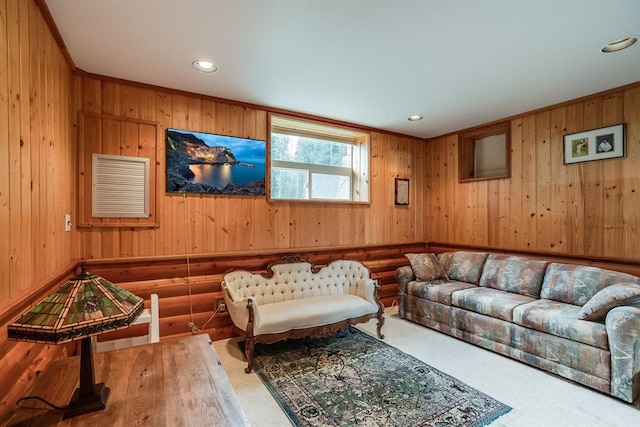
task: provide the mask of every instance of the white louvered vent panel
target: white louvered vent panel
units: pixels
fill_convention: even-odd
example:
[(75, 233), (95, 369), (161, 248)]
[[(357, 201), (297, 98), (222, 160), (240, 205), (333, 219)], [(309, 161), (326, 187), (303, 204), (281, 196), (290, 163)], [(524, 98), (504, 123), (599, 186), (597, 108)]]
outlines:
[(149, 159), (145, 158), (132, 157), (97, 154), (93, 154), (92, 163), (93, 178), (92, 205), (92, 216), (100, 218), (149, 218), (148, 197), (149, 165)]

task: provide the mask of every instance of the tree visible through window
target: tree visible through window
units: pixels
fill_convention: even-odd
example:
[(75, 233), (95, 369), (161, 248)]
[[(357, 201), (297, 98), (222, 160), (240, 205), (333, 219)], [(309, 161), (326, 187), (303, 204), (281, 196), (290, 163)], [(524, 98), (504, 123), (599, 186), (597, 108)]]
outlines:
[(271, 117), (271, 144), (270, 195), (271, 199), (344, 201), (368, 201), (368, 133), (276, 116)]

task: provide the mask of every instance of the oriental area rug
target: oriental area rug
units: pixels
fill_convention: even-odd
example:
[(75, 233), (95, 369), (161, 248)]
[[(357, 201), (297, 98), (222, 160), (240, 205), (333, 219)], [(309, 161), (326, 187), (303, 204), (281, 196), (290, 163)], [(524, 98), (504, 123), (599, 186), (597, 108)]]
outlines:
[(254, 369), (295, 426), (485, 426), (512, 409), (511, 408), (407, 354), (354, 328), (350, 328), (332, 337), (324, 339), (291, 340), (269, 345), (258, 345), (255, 350)]

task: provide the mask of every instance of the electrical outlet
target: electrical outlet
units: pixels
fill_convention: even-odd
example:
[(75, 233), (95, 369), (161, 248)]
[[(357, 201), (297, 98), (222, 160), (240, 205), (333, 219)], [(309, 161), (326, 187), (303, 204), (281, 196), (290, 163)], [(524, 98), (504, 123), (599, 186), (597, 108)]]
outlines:
[(217, 312), (219, 313), (226, 312), (226, 304), (224, 300), (225, 299), (218, 299), (217, 302)]
[(66, 214), (65, 217), (65, 230), (66, 232), (70, 232), (72, 223), (71, 222), (71, 216), (70, 214)]

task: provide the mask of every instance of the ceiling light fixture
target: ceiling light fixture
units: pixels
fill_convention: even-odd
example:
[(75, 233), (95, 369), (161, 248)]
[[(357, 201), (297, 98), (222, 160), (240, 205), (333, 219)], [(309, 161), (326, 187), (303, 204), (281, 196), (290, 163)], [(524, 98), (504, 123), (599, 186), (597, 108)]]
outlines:
[(418, 121), (423, 119), (423, 116), (421, 115), (412, 115), (408, 117), (409, 122), (410, 121)]
[(192, 63), (193, 68), (197, 70), (202, 72), (211, 73), (216, 72), (217, 68), (214, 64), (209, 61), (203, 60), (197, 60)]
[(602, 47), (601, 51), (604, 53), (609, 53), (618, 51), (622, 50), (631, 46), (637, 42), (637, 37), (633, 36), (629, 36), (631, 37), (626, 37), (609, 43), (603, 47)]

